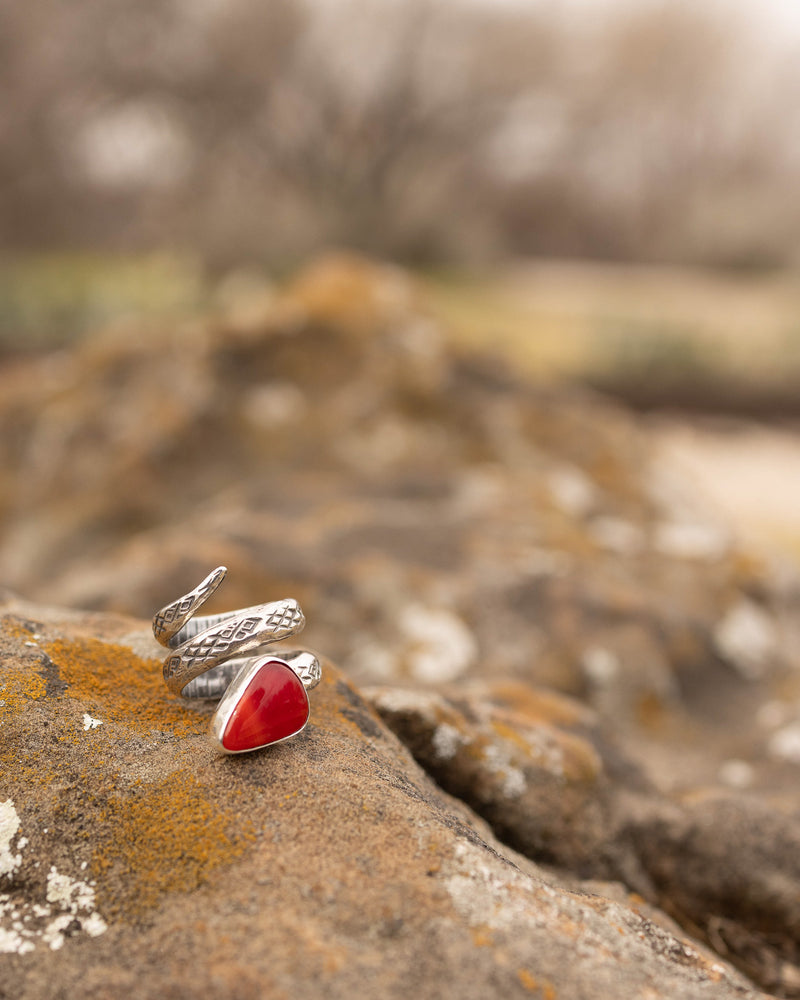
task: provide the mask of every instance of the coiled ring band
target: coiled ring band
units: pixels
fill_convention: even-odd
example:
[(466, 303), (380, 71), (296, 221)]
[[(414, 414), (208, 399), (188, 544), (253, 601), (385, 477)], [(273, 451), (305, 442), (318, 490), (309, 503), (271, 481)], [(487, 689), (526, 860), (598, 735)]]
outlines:
[[(158, 611), (153, 620), (153, 633), (158, 642), (172, 650), (163, 663), (163, 679), (171, 692), (188, 697), (220, 697), (247, 663), (268, 645), (297, 634), (304, 627), (305, 619), (298, 603), (291, 598), (216, 615), (195, 617), (195, 613), (219, 587), (227, 573), (226, 567), (220, 566), (213, 571), (192, 591)], [(319, 682), (321, 673), (318, 660), (311, 653), (297, 651), (280, 656), (294, 671), (308, 690)]]

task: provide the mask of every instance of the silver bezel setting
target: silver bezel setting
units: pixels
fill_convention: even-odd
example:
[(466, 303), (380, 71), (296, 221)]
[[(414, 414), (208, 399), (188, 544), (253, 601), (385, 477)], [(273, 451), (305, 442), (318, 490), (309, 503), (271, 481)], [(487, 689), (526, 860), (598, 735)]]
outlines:
[[(233, 680), (222, 697), (211, 720), (209, 735), (216, 748), (226, 755), (236, 755), (248, 753), (281, 743), (293, 738), (307, 727), (310, 716), (310, 704), (306, 686), (296, 670), (290, 662), (274, 654), (267, 654), (249, 660)], [(286, 736), (255, 747), (233, 751), (226, 748), (221, 741), (234, 710), (253, 677), (264, 664), (274, 661), (281, 664), (293, 673), (300, 681), (306, 699), (307, 711), (306, 722), (294, 732)]]

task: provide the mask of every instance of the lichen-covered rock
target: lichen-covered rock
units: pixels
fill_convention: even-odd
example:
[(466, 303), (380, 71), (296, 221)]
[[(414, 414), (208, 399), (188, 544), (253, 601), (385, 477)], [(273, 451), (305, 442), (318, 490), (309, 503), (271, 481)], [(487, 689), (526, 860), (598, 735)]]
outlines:
[(588, 998), (615, 996), (743, 1000), (757, 995), (730, 966), (637, 910), (636, 900), (589, 893), (505, 848), (469, 809), (437, 788), (358, 694), (331, 665), (315, 694), (310, 728), (290, 742), (243, 757), (218, 757), (204, 734), (212, 706), (174, 699), (160, 686), (158, 654), (142, 624), (123, 618), (63, 613), (17, 602), (2, 608), (0, 688), (0, 946), (3, 970), (0, 993), (15, 1000), (77, 996), (88, 998), (258, 998), (291, 995), (484, 998), (491, 995)]
[(473, 683), (437, 692), (390, 688), (368, 689), (367, 694), (386, 722), (443, 789), (463, 800), (488, 821), (501, 839), (539, 862), (553, 864), (580, 877), (619, 881), (669, 913), (691, 933), (698, 935), (779, 995), (797, 995), (800, 986), (800, 828), (795, 817), (750, 796), (718, 792), (667, 798), (606, 738), (595, 714), (566, 698), (518, 684)]
[[(587, 734), (598, 727), (593, 713), (566, 698), (515, 683), (500, 684), (492, 688), (478, 681), (442, 691), (389, 688), (367, 689), (366, 693), (380, 714), (439, 785), (466, 802), (489, 822), (502, 839), (536, 859), (599, 878), (612, 874), (600, 868), (606, 844), (613, 842), (615, 829), (611, 784), (603, 758)], [(624, 769), (629, 789), (648, 787), (646, 780), (629, 765)]]
[(686, 739), (685, 772), (710, 778), (728, 761), (764, 750), (784, 761), (790, 740), (742, 723), (742, 701), (784, 704), (792, 726), (800, 693), (794, 600), (781, 602), (767, 569), (741, 547), (654, 451), (646, 432), (625, 411), (585, 392), (531, 386), (488, 360), (463, 355), (428, 317), (410, 279), (397, 270), (343, 256), (313, 265), (247, 321), (226, 315), (168, 329), (119, 328), (89, 337), (67, 354), (20, 362), (0, 377), (0, 553), (5, 585), (34, 599), (147, 615), (221, 562), (232, 569), (217, 608), (242, 606), (275, 594), (292, 594), (308, 609), (310, 640), (363, 682), (442, 683), (469, 676), (515, 676), (586, 698), (619, 728), (654, 736), (711, 712), (731, 739), (709, 755), (706, 740)]
[(89, 337), (70, 353), (26, 362), (0, 376), (0, 550), (5, 585), (29, 597), (146, 615), (220, 561), (231, 566), (225, 606), (240, 606), (277, 591), (295, 594), (309, 606), (312, 640), (361, 681), (444, 682), (462, 676), (500, 673), (536, 680), (602, 703), (627, 726), (684, 702), (709, 661), (730, 684), (762, 678), (798, 660), (762, 568), (697, 501), (691, 488), (654, 456), (647, 436), (627, 412), (585, 392), (530, 386), (493, 362), (464, 355), (427, 316), (410, 279), (398, 270), (344, 257), (313, 265), (246, 323), (224, 316), (168, 329), (118, 329)]
[[(427, 698), (454, 717), (436, 729), (435, 760), (416, 752), (433, 775), (488, 819), (501, 836), (574, 878), (617, 879), (678, 919), (774, 991), (798, 995), (791, 894), (796, 871), (786, 859), (794, 844), (800, 758), (800, 669), (797, 579), (776, 580), (768, 566), (741, 546), (657, 452), (640, 420), (599, 397), (574, 389), (534, 386), (488, 359), (468, 356), (428, 316), (411, 280), (399, 270), (343, 256), (313, 265), (255, 311), (214, 316), (170, 328), (120, 327), (88, 337), (68, 353), (17, 362), (0, 373), (0, 558), (4, 584), (32, 599), (146, 617), (224, 562), (231, 571), (210, 612), (292, 595), (302, 603), (309, 625), (303, 640), (332, 658), (356, 683), (433, 689)], [(25, 703), (28, 714), (11, 747), (53, 753), (35, 766), (54, 803), (63, 784), (73, 790), (74, 822), (106, 842), (108, 880), (94, 888), (53, 846), (54, 892), (73, 901), (56, 916), (84, 921), (89, 888), (104, 920), (100, 897), (123, 871), (143, 873), (126, 882), (128, 899), (158, 895), (162, 878), (149, 847), (136, 863), (115, 831), (132, 813), (148, 824), (160, 808), (147, 790), (128, 793), (129, 779), (108, 778), (94, 799), (88, 763), (79, 774), (57, 756), (74, 740), (99, 747), (108, 768), (158, 767), (192, 799), (209, 774), (176, 749), (177, 733), (192, 744), (204, 724), (203, 710), (173, 703), (123, 642), (111, 663), (105, 647), (118, 635), (102, 616), (89, 629), (81, 616), (77, 646), (40, 648), (27, 632), (22, 647), (41, 668), (12, 674), (0, 711)], [(189, 827), (177, 822), (165, 839), (177, 890), (200, 884), (219, 853), (192, 854), (177, 829), (209, 829), (220, 852), (249, 850), (228, 794), (217, 789)], [(507, 703), (465, 719), (476, 753), (458, 743), (465, 700), (439, 686), (508, 683)], [(746, 870), (739, 883), (709, 859), (707, 845), (745, 843), (748, 815), (763, 835), (737, 854)], [(45, 714), (40, 730), (30, 721), (66, 688), (83, 707), (68, 732)], [(127, 670), (138, 707), (135, 722), (116, 682), (118, 669)], [(689, 869), (726, 883), (683, 879), (682, 846), (692, 852)], [(725, 887), (728, 880), (747, 901), (744, 918)], [(48, 905), (46, 872), (38, 872), (39, 906)], [(105, 743), (111, 724), (124, 727), (126, 741)], [(541, 691), (546, 687), (584, 702), (582, 709)], [(0, 861), (33, 856), (9, 846)], [(173, 779), (172, 753), (190, 775)], [(539, 722), (521, 719), (539, 701)], [(165, 798), (180, 798), (180, 788), (167, 784)], [(9, 831), (17, 820), (7, 812), (0, 828)], [(419, 732), (408, 726), (402, 734), (412, 745)], [(570, 721), (547, 713), (579, 713)]]

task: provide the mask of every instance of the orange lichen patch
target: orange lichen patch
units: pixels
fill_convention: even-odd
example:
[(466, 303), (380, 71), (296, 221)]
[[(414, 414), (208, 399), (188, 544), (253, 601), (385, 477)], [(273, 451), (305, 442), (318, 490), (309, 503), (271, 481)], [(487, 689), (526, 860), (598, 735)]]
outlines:
[(339, 946), (329, 948), (326, 955), (325, 953), (323, 966), (324, 970), (327, 975), (333, 975), (337, 973), (346, 966), (349, 957), (346, 948)]
[(472, 940), (475, 947), (492, 947), (494, 940), (491, 929), (486, 925), (479, 925), (470, 929)]
[(28, 701), (42, 698), (46, 690), (46, 684), (44, 678), (33, 669), (29, 670), (21, 670), (0, 674), (0, 723), (9, 716), (21, 710)]
[(634, 508), (640, 508), (643, 502), (641, 478), (636, 474), (638, 469), (629, 464), (616, 448), (604, 448), (590, 458), (583, 471), (596, 483), (599, 488), (620, 500), (625, 501)]
[(32, 629), (14, 616), (7, 615), (0, 618), (0, 633), (7, 638), (29, 640), (32, 634)]
[(602, 761), (595, 749), (589, 742), (574, 734), (561, 731), (555, 734), (562, 756), (562, 762), (564, 778), (569, 782), (583, 784), (594, 782), (599, 777), (603, 770)]
[(14, 783), (20, 788), (28, 790), (33, 786), (44, 787), (48, 788), (52, 787), (58, 775), (58, 768), (54, 767), (44, 759), (44, 753), (21, 753), (17, 748), (13, 747), (0, 755), (0, 772), (13, 777)]
[(759, 553), (741, 550), (735, 550), (731, 558), (731, 573), (741, 585), (751, 582), (761, 582), (768, 574), (768, 565), (763, 556)]
[(252, 825), (221, 809), (207, 797), (207, 789), (186, 770), (173, 773), (155, 785), (134, 784), (127, 793), (111, 797), (99, 819), (106, 824), (101, 846), (94, 854), (91, 867), (98, 880), (98, 894), (106, 912), (132, 916), (154, 907), (164, 893), (190, 891), (207, 881), (212, 872), (241, 856), (255, 836)]
[(538, 990), (539, 986), (537, 981), (535, 978), (527, 969), (522, 968), (517, 971), (518, 978), (523, 988), (530, 992), (534, 992)]
[(120, 722), (140, 733), (156, 730), (173, 732), (177, 735), (200, 734), (207, 728), (207, 718), (188, 709), (166, 691), (163, 683), (160, 660), (140, 658), (127, 647), (90, 638), (75, 640), (60, 639), (47, 644), (44, 649), (58, 667), (60, 679), (68, 685), (66, 693), (98, 713), (106, 721)]
[(530, 756), (531, 748), (529, 741), (524, 738), (519, 729), (503, 720), (494, 718), (491, 721), (491, 726), (494, 732), (502, 739), (515, 745), (526, 756)]
[(489, 748), (493, 745), (493, 741), (488, 737), (482, 734), (473, 732), (469, 732), (458, 752), (463, 760), (471, 760), (483, 766), (487, 758), (487, 753), (492, 754)]
[(636, 717), (641, 726), (651, 732), (661, 730), (666, 722), (668, 714), (667, 707), (659, 696), (651, 691), (640, 697), (636, 704)]
[(324, 258), (305, 269), (284, 293), (284, 299), (298, 304), (313, 321), (330, 325), (351, 333), (366, 335), (397, 315), (398, 310), (407, 309), (413, 297), (413, 287), (405, 274), (388, 266), (375, 264), (354, 254), (336, 253)]
[(592, 720), (591, 712), (573, 700), (555, 693), (534, 689), (527, 685), (512, 681), (493, 684), (489, 691), (490, 697), (496, 702), (516, 711), (528, 722), (543, 722), (569, 726), (589, 724)]

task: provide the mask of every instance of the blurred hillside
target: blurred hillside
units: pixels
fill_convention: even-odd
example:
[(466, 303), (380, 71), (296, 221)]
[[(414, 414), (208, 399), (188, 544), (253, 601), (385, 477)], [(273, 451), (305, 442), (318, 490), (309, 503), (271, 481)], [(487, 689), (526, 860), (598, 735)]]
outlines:
[(554, 4), (499, 4), (434, 0), (337, 0), (226, 1), (84, 0), (78, 8), (51, 0), (33, 0), (0, 8), (0, 241), (3, 249), (139, 251), (170, 247), (222, 269), (249, 259), (285, 265), (333, 243), (408, 261), (482, 262), (507, 255), (546, 255), (767, 267), (795, 262), (800, 248), (799, 62), (789, 46), (778, 51), (733, 8), (680, 2), (588, 7)]

